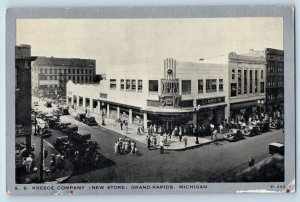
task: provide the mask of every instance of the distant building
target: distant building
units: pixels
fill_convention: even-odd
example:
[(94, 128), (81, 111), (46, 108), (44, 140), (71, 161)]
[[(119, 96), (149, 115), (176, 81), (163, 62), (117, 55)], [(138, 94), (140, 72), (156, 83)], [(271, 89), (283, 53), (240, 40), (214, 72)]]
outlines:
[(196, 118), (195, 107), (200, 105), (200, 114), (198, 124), (207, 124), (211, 123), (220, 124), (228, 114), (227, 106), (228, 90), (227, 86), (228, 80), (228, 65), (185, 62), (177, 61), (171, 58), (169, 58), (158, 64), (137, 64), (112, 66), (107, 69), (100, 84), (75, 84), (70, 81), (67, 85), (67, 101), (69, 105), (81, 109), (87, 109), (92, 112), (101, 114), (104, 110), (107, 116), (117, 119), (123, 116), (127, 117), (129, 123), (137, 123), (142, 120), (145, 127), (149, 123), (156, 123), (161, 125), (166, 129), (173, 129), (176, 125), (196, 124)]
[(17, 136), (21, 135), (26, 137), (27, 152), (31, 147), (31, 135), (32, 131), (31, 116), (31, 62), (37, 58), (31, 56), (31, 45), (20, 45), (15, 47), (15, 66), (16, 80), (15, 87), (16, 94), (15, 92), (16, 98), (15, 102), (16, 126), (16, 134)]
[(266, 89), (266, 63), (265, 56), (263, 51), (256, 51), (250, 50), (250, 52), (246, 54), (240, 55), (234, 52), (231, 52), (228, 57), (229, 73), (229, 99), (230, 113), (231, 117), (236, 117), (237, 119), (240, 114), (247, 117), (253, 112), (262, 111), (264, 106), (265, 101)]
[(34, 62), (32, 66), (32, 91), (35, 96), (47, 96), (51, 97), (64, 96), (66, 95), (66, 85), (67, 81), (71, 80), (75, 83), (93, 83), (95, 78), (96, 66), (95, 60), (74, 58), (65, 58), (43, 57), (38, 57)]
[(275, 49), (267, 48), (265, 52), (266, 56), (267, 67), (266, 76), (266, 100), (265, 107), (268, 112), (272, 113), (278, 110), (282, 113), (284, 113), (284, 59), (284, 51)]

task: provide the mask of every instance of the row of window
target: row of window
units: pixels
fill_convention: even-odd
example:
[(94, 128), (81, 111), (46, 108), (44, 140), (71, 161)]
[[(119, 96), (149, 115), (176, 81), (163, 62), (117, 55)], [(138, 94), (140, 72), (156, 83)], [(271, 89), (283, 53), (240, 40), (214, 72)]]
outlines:
[[(143, 87), (143, 85), (142, 80), (128, 79), (124, 80), (126, 79), (121, 79), (120, 82), (120, 89), (123, 90), (130, 90), (135, 91), (137, 89), (138, 91), (142, 91)], [(117, 87), (117, 80), (115, 79), (110, 79), (110, 89), (116, 89)]]
[[(230, 93), (231, 97), (238, 96), (244, 94), (248, 94), (247, 87), (247, 83), (244, 84), (244, 88), (242, 92), (242, 88), (240, 84), (241, 83), (231, 83), (230, 90), (231, 91)], [(253, 89), (252, 80), (250, 80), (249, 90), (249, 94), (253, 93), (257, 93), (259, 87), (257, 82), (255, 82), (255, 85)], [(264, 93), (265, 91), (265, 86), (264, 82), (260, 82), (260, 93)]]
[[(252, 79), (252, 72), (255, 71), (255, 79), (258, 79), (258, 70), (244, 70), (244, 78), (247, 78), (247, 71), (251, 72), (250, 73), (250, 79)], [(231, 72), (231, 79), (234, 80), (236, 79), (236, 69), (232, 69)], [(242, 77), (242, 70), (240, 69), (237, 71), (238, 75), (238, 79), (241, 79)], [(263, 79), (264, 79), (264, 73), (262, 69), (260, 73), (260, 78)]]
[(284, 63), (282, 62), (269, 61), (267, 67), (268, 72), (277, 73), (283, 73), (284, 71)]
[(268, 76), (267, 79), (267, 85), (270, 86), (283, 86), (284, 84), (284, 77), (282, 76)]
[(38, 73), (45, 74), (49, 74), (47, 73), (52, 74), (91, 74), (93, 73), (93, 69), (42, 69), (38, 70), (40, 72)]
[[(206, 93), (217, 92), (217, 85), (219, 86), (219, 90), (221, 93), (224, 89), (223, 79), (208, 79), (204, 80), (200, 79), (202, 80), (198, 80), (198, 93), (204, 93), (204, 84), (206, 87)], [(135, 91), (137, 88), (138, 92), (143, 90), (143, 81), (141, 80), (129, 79), (121, 79), (120, 82), (120, 89), (123, 90), (131, 90)], [(182, 80), (182, 94), (191, 94), (191, 80)], [(164, 90), (162, 91), (165, 93), (178, 93), (178, 85), (175, 81), (175, 83), (171, 83), (171, 85), (166, 85)], [(158, 80), (149, 80), (149, 92), (158, 92)], [(117, 87), (117, 80), (115, 79), (110, 79), (110, 89), (116, 89)]]
[(92, 80), (92, 75), (86, 76), (60, 76), (62, 77), (54, 75), (53, 76), (39, 75), (39, 80), (56, 80), (65, 81), (72, 80), (74, 82), (79, 82), (79, 83), (84, 81), (89, 82), (93, 81)]
[(265, 97), (267, 97), (267, 101), (274, 101), (278, 99), (283, 99), (284, 97), (284, 91), (282, 90), (278, 91), (272, 91), (268, 92), (267, 96)]

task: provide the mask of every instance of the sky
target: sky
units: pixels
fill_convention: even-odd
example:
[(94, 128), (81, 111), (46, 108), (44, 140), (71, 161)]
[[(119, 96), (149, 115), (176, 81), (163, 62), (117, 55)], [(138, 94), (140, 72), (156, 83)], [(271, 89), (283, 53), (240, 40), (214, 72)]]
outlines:
[(211, 63), (227, 63), (227, 57), (230, 52), (245, 53), (252, 49), (261, 51), (268, 47), (271, 48), (283, 49), (283, 18), (252, 18), (212, 18), (156, 19), (21, 19), (17, 20), (17, 28), (16, 41), (17, 45), (22, 44), (30, 44), (32, 49), (32, 55), (36, 56), (96, 59), (97, 73), (105, 73), (105, 69), (110, 65), (125, 64), (154, 63), (162, 63), (165, 58), (172, 57), (179, 61), (201, 62), (198, 60), (204, 57), (204, 62)]

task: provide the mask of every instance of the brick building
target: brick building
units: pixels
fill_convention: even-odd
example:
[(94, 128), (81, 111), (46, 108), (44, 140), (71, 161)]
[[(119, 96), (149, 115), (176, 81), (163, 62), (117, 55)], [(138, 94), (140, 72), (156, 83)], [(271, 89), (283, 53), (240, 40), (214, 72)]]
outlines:
[(95, 60), (74, 58), (65, 58), (43, 57), (38, 57), (34, 62), (32, 66), (32, 91), (35, 96), (47, 96), (51, 97), (64, 96), (66, 95), (66, 85), (67, 81), (71, 80), (75, 83), (91, 83), (95, 80), (96, 64)]

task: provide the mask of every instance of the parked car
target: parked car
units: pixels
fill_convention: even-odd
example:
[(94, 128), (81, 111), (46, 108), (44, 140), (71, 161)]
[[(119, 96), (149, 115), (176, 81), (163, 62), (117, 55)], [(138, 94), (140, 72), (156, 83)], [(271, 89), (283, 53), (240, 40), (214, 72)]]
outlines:
[(253, 136), (260, 135), (261, 133), (260, 128), (258, 126), (251, 125), (247, 126), (244, 130), (244, 135), (247, 136), (251, 137)]
[(272, 142), (274, 143), (270, 143), (268, 146), (269, 150), (269, 153), (273, 155), (273, 154), (278, 153), (282, 155), (284, 155), (284, 144), (277, 142)]
[(263, 121), (259, 123), (256, 125), (260, 128), (260, 132), (265, 133), (263, 132), (268, 132), (269, 130), (269, 122), (265, 121)]
[(76, 115), (75, 120), (80, 121), (78, 122), (83, 122), (86, 117), (87, 116), (83, 113), (80, 113)]
[(62, 111), (62, 115), (70, 115), (69, 110), (69, 108), (67, 107), (64, 108), (60, 111)]
[(62, 152), (64, 149), (69, 148), (70, 144), (68, 136), (60, 136), (62, 137), (57, 137), (56, 142), (55, 140), (54, 145), (58, 151)]
[(64, 130), (68, 127), (66, 126), (71, 125), (71, 123), (59, 123), (61, 124), (57, 127), (64, 132)]
[(67, 136), (72, 137), (75, 132), (78, 132), (78, 126), (74, 124), (73, 124), (66, 126), (66, 128), (64, 130), (64, 132)]
[(243, 132), (239, 129), (230, 129), (229, 132), (224, 135), (224, 139), (230, 141), (237, 141), (243, 139), (244, 139), (243, 134)]
[(58, 128), (56, 127), (60, 124), (59, 123), (58, 119), (54, 118), (50, 118), (46, 120), (48, 124), (49, 127), (54, 128)]
[(269, 128), (274, 129), (280, 129), (282, 127), (283, 123), (284, 122), (280, 123), (282, 122), (278, 119), (274, 119), (273, 121), (269, 123)]
[(85, 131), (78, 131), (74, 133), (73, 138), (75, 141), (80, 142), (86, 142), (86, 141), (91, 139), (91, 134), (89, 132)]
[(98, 124), (95, 119), (95, 117), (90, 116), (92, 117), (87, 117), (84, 119), (84, 123), (90, 126), (94, 126), (98, 125)]
[(42, 133), (42, 137), (50, 137), (52, 134), (52, 130), (46, 129), (44, 129)]

